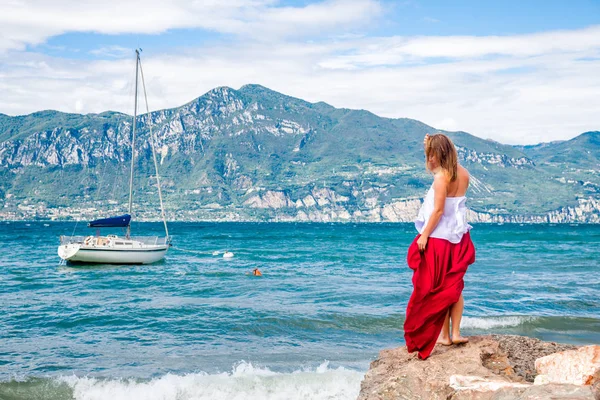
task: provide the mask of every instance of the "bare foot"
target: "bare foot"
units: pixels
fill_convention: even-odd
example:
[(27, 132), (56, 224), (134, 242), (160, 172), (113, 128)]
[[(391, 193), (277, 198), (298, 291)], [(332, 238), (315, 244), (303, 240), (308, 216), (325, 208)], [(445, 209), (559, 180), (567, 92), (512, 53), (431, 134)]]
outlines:
[(465, 344), (469, 342), (469, 340), (468, 338), (458, 335), (452, 337), (452, 343), (455, 344)]
[(449, 338), (441, 338), (440, 336), (436, 342), (436, 344), (440, 344), (446, 346), (451, 346), (453, 343), (451, 339)]

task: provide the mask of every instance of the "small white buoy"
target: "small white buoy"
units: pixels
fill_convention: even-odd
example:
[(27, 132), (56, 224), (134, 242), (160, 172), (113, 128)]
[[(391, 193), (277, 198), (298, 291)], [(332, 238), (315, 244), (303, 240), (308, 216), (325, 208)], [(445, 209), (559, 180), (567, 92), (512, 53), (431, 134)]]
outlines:
[(226, 250), (223, 254), (223, 258), (230, 258), (234, 257), (234, 253), (227, 251)]
[(220, 254), (219, 251), (215, 251), (211, 254), (214, 256), (216, 256)]
[(50, 225), (46, 223), (44, 225), (45, 227), (49, 227)]

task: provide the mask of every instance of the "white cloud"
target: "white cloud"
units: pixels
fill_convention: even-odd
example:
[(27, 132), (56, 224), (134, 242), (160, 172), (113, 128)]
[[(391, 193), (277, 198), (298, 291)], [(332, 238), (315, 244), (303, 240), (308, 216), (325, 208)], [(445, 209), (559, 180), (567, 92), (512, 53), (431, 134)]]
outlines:
[(446, 36), (365, 38), (352, 49), (343, 49), (339, 54), (335, 54), (321, 63), (321, 67), (336, 69), (350, 69), (383, 65), (393, 65), (418, 62), (422, 63), (428, 59), (437, 58), (456, 59), (509, 56), (514, 57), (529, 57), (559, 53), (584, 53), (589, 52), (598, 55), (600, 50), (600, 26), (593, 26), (584, 29), (569, 31), (556, 31), (543, 33), (509, 36)]
[(331, 0), (300, 7), (277, 7), (274, 0), (234, 0), (230, 1), (210, 0), (200, 1), (178, 0), (92, 0), (75, 2), (70, 0), (24, 0), (20, 1), (5, 1), (0, 4), (0, 24), (2, 31), (0, 38), (0, 51), (25, 49), (26, 45), (37, 45), (45, 42), (48, 38), (70, 32), (90, 32), (113, 35), (126, 33), (153, 34), (162, 33), (172, 29), (199, 28), (218, 32), (257, 37), (267, 39), (273, 35), (288, 36), (317, 34), (340, 26), (360, 24), (379, 14), (382, 10), (377, 0)]
[(381, 13), (381, 7), (377, 1), (344, 1), (336, 0), (316, 4), (312, 4), (300, 9), (294, 7), (276, 8), (268, 9), (246, 28), (246, 33), (265, 30), (282, 34), (301, 31), (320, 32), (326, 31), (332, 28), (354, 24), (367, 21)]
[(600, 25), (585, 29), (570, 31), (557, 31), (534, 34), (507, 36), (493, 36), (477, 37), (473, 36), (441, 37), (422, 37), (407, 40), (403, 42), (401, 37), (398, 49), (400, 53), (421, 57), (447, 57), (451, 58), (464, 57), (474, 57), (497, 54), (501, 55), (526, 56), (545, 54), (556, 52), (573, 52), (597, 49), (600, 44)]
[(80, 100), (76, 100), (75, 105), (75, 112), (80, 114), (84, 107), (83, 106), (83, 102)]
[(452, 131), (456, 131), (460, 128), (456, 121), (452, 118), (444, 118), (438, 122), (434, 123), (434, 127), (441, 130)]
[[(198, 48), (177, 49), (167, 54), (142, 54), (151, 110), (179, 106), (215, 87), (224, 85), (236, 88), (248, 83), (258, 83), (284, 93), (311, 101), (325, 101), (337, 107), (367, 109), (381, 116), (415, 118), (440, 129), (461, 130), (506, 143), (532, 143), (570, 138), (582, 132), (599, 129), (600, 84), (600, 26), (576, 30), (501, 37), (395, 37), (371, 38), (348, 33), (345, 27), (367, 20), (380, 12), (376, 1), (349, 2), (329, 1), (302, 8), (300, 14), (285, 8), (273, 8), (270, 2), (252, 4), (239, 0), (237, 11), (221, 8), (218, 14), (231, 23), (219, 29), (242, 32), (256, 28), (262, 33), (259, 41), (254, 35), (231, 42), (222, 41)], [(0, 112), (15, 115), (49, 108), (72, 112), (132, 111), (133, 75), (133, 59), (112, 59), (97, 61), (54, 58), (30, 52), (11, 51), (0, 56)], [(315, 33), (328, 28), (332, 34), (331, 38), (313, 42), (285, 37), (300, 26)], [(204, 2), (205, 7), (219, 7), (216, 1), (212, 4)], [(328, 23), (327, 14), (339, 14)], [(264, 11), (261, 16), (254, 13), (258, 8)], [(263, 39), (272, 36), (270, 43)]]

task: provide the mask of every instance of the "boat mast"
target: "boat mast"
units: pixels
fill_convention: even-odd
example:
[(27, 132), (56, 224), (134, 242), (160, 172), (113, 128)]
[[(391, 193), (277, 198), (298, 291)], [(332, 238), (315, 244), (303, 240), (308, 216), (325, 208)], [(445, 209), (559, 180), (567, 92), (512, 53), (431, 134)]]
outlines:
[[(133, 185), (134, 166), (135, 156), (135, 149), (136, 127), (137, 112), (138, 90), (138, 73), (140, 58), (139, 50), (136, 49), (136, 70), (135, 83), (134, 112), (132, 128), (131, 158), (130, 174), (129, 197), (129, 204), (128, 211), (131, 216), (132, 213), (132, 207)], [(130, 238), (131, 227), (128, 223), (126, 237)]]
[(161, 212), (162, 217), (167, 241), (169, 241), (169, 235), (164, 208), (159, 174), (158, 169), (158, 164), (156, 155), (155, 144), (155, 140), (154, 135), (152, 129), (152, 124), (151, 115), (149, 109), (146, 89), (145, 82), (141, 60), (139, 60), (139, 52), (138, 54), (139, 66), (143, 89), (146, 108), (146, 112), (148, 123), (150, 135), (150, 144), (152, 149), (152, 153), (155, 169)]

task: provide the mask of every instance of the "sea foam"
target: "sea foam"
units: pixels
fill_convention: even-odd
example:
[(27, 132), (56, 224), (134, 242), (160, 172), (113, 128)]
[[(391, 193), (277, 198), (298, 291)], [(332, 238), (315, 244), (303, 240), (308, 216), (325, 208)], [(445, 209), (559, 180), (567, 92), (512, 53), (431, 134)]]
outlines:
[(534, 321), (537, 317), (529, 316), (498, 316), (496, 317), (463, 317), (461, 324), (461, 328), (468, 329), (476, 329), (485, 330), (508, 327), (516, 327), (526, 323)]
[(233, 400), (252, 399), (261, 400), (326, 399), (330, 400), (355, 399), (358, 395), (363, 373), (341, 367), (333, 369), (326, 362), (312, 370), (300, 370), (289, 373), (279, 373), (266, 368), (257, 367), (242, 361), (230, 373), (209, 374), (202, 372), (183, 375), (168, 374), (145, 382), (129, 379), (102, 379), (83, 377), (61, 377), (61, 381), (67, 383), (73, 390), (73, 398), (77, 400), (129, 400), (133, 399), (156, 400), (201, 400), (206, 399), (217, 400), (222, 399)]

